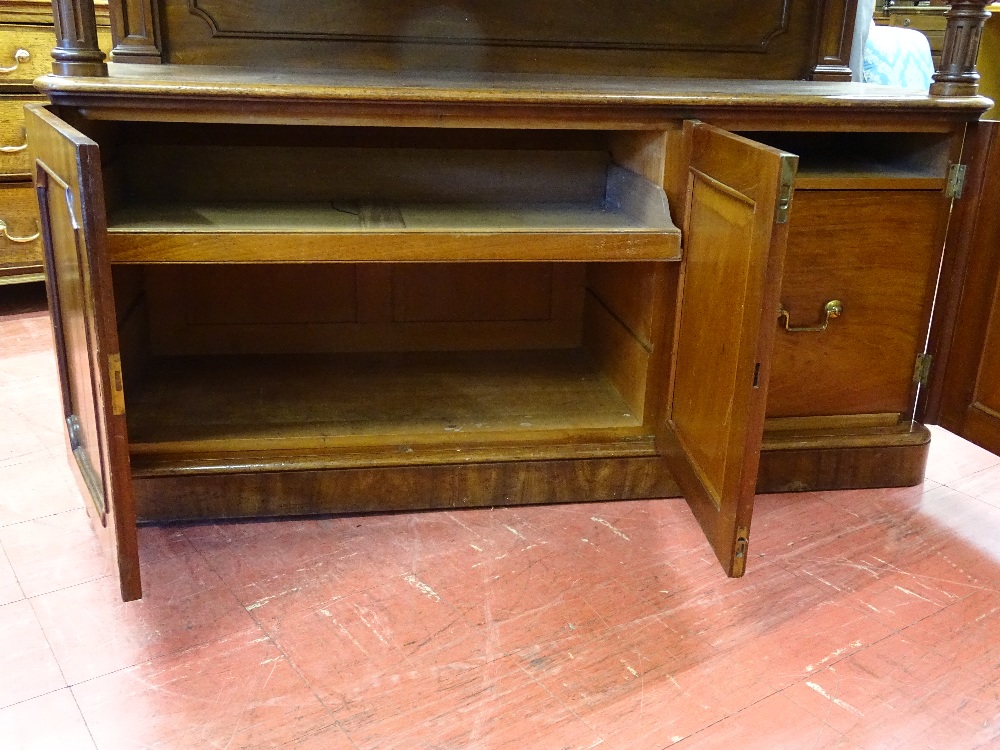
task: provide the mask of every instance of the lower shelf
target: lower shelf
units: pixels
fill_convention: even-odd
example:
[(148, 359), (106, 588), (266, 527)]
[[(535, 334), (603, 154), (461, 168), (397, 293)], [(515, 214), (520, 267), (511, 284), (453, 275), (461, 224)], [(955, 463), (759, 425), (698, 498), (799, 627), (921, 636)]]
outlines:
[(129, 435), (134, 474), (143, 476), (479, 462), (654, 455), (653, 438), (614, 387), (582, 349), (506, 352), (464, 352), (167, 358), (148, 362), (144, 379), (126, 390)]

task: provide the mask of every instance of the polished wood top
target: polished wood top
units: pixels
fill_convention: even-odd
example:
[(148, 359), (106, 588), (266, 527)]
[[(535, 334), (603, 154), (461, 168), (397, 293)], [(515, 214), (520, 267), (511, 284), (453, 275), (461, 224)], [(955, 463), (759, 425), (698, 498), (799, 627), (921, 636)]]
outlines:
[(801, 81), (755, 81), (543, 74), (455, 74), (415, 71), (399, 73), (376, 71), (333, 70), (322, 73), (250, 70), (224, 66), (111, 64), (109, 77), (66, 77), (47, 75), (36, 80), (36, 87), (59, 104), (86, 107), (92, 116), (113, 116), (125, 119), (149, 119), (148, 109), (197, 112), (208, 118), (212, 114), (269, 113), (274, 121), (311, 114), (319, 115), (332, 104), (369, 106), (392, 105), (432, 105), (480, 110), (497, 107), (566, 108), (609, 108), (666, 115), (729, 109), (744, 110), (845, 111), (936, 115), (974, 120), (991, 102), (980, 96), (937, 98), (924, 93), (869, 84)]

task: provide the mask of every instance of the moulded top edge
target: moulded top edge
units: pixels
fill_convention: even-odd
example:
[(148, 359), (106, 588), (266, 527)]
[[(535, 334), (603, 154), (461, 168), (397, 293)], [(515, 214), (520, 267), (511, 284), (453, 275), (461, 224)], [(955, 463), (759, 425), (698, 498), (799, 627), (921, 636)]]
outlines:
[(151, 106), (156, 100), (179, 99), (263, 104), (268, 102), (312, 104), (341, 102), (377, 104), (408, 103), (461, 105), (594, 106), (701, 108), (846, 109), (954, 113), (973, 118), (993, 104), (985, 97), (933, 97), (924, 92), (857, 83), (797, 81), (697, 79), (539, 74), (449, 74), (445, 72), (327, 71), (322, 73), (255, 70), (215, 66), (122, 64), (111, 64), (108, 77), (62, 77), (49, 74), (36, 80), (36, 88), (56, 100), (96, 97), (106, 104), (119, 97), (138, 107), (145, 98)]

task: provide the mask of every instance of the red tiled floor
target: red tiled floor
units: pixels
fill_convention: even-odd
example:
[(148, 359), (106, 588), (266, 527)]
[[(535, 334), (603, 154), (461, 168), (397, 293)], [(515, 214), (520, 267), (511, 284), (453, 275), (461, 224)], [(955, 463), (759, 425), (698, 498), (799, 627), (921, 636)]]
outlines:
[[(142, 528), (140, 532), (144, 595), (141, 601), (122, 603), (116, 580), (108, 576), (33, 597), (32, 604), (68, 684), (72, 685), (158, 657), (224, 638), (229, 633), (255, 629), (255, 623), (245, 609), (178, 531), (170, 529)], [(71, 619), (66, 616), (67, 612), (75, 613)]]
[(30, 600), (23, 600), (0, 606), (0, 632), (3, 638), (4, 647), (0, 655), (0, 709), (65, 687), (66, 683), (33, 610)]
[(139, 529), (145, 598), (123, 605), (96, 543), (64, 457), (48, 321), (42, 312), (0, 319), (0, 623), (6, 648), (0, 684), (0, 747), (134, 748), (287, 748), (291, 750), (562, 748), (814, 748), (938, 750), (1000, 747), (1000, 551), (999, 458), (936, 430), (927, 481), (915, 488), (760, 496), (747, 577), (726, 580), (684, 502), (674, 500), (437, 512), (377, 516), (194, 524)]
[(31, 597), (102, 577), (110, 573), (110, 564), (96, 543), (96, 539), (85, 510), (80, 509), (49, 515), (37, 519), (0, 527), (0, 541), (25, 595)]
[(83, 501), (76, 489), (75, 482), (69, 466), (63, 458), (63, 451), (61, 444), (58, 450), (48, 449), (43, 455), (0, 467), (0, 486), (4, 487), (0, 494), (0, 526), (4, 526), (37, 519), (54, 514), (83, 508)]
[(926, 474), (928, 479), (941, 484), (949, 484), (967, 477), (984, 469), (1000, 465), (999, 457), (942, 429), (931, 426), (933, 458), (929, 463)]
[(775, 694), (679, 742), (676, 746), (677, 750), (688, 750), (692, 748), (703, 750), (739, 747), (756, 750), (857, 750), (858, 746), (831, 727), (825, 716), (818, 717), (795, 704), (783, 694)]
[(13, 570), (1, 546), (0, 549), (0, 606), (23, 599), (24, 595), (17, 580)]
[[(76, 685), (72, 690), (99, 749), (156, 747), (179, 748), (224, 747), (277, 747), (336, 724), (333, 718), (270, 640), (255, 629), (234, 632), (224, 639), (159, 658)], [(353, 747), (341, 732), (325, 735), (330, 750)]]
[(952, 481), (949, 486), (967, 495), (974, 497), (994, 506), (1000, 507), (1000, 463)]
[(0, 710), (0, 735), (7, 750), (95, 750), (95, 745), (69, 688), (64, 688), (16, 704)]
[(388, 750), (392, 748), (488, 748), (518, 750), (524, 747), (582, 749), (602, 745), (601, 736), (525, 673), (509, 658), (474, 666), (462, 664), (439, 667), (424, 667), (386, 676), (337, 712), (339, 720), (353, 742), (359, 749)]

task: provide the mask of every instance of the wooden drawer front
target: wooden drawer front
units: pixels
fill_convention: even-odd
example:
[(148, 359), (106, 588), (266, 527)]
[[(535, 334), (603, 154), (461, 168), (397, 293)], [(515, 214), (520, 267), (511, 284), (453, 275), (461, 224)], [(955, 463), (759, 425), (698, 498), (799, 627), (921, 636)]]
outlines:
[(52, 26), (0, 25), (0, 72), (0, 85), (11, 85), (30, 86), (35, 78), (51, 71), (51, 50), (56, 45)]
[(794, 201), (781, 299), (796, 327), (820, 324), (825, 302), (835, 299), (843, 301), (843, 316), (832, 320), (827, 331), (790, 333), (781, 328), (776, 338), (767, 413), (771, 417), (906, 412), (912, 403), (915, 358), (922, 350), (942, 239), (942, 222), (946, 205), (941, 193), (934, 191), (797, 191)]
[(24, 126), (24, 105), (29, 102), (42, 101), (43, 97), (18, 97), (0, 100), (0, 180), (27, 180), (31, 178)]
[(42, 243), (38, 233), (39, 220), (38, 209), (34, 189), (30, 184), (0, 184), (0, 220), (7, 230), (0, 229), (0, 266), (18, 265), (40, 265), (43, 261)]
[(936, 55), (942, 51), (947, 24), (947, 20), (942, 12), (935, 14), (914, 13), (910, 14), (891, 14), (890, 19), (890, 25), (896, 27), (911, 28), (922, 32), (928, 38), (932, 52)]

